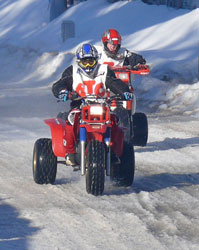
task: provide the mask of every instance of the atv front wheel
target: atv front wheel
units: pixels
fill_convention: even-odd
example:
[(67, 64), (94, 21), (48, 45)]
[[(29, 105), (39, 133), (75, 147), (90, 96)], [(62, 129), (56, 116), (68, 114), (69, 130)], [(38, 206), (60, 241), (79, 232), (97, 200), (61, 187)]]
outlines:
[(86, 188), (87, 192), (97, 196), (102, 194), (104, 190), (105, 172), (105, 148), (103, 143), (99, 141), (93, 140), (88, 143), (87, 148), (86, 168)]
[(57, 170), (57, 158), (54, 154), (52, 150), (52, 139), (42, 138), (36, 141), (34, 145), (33, 156), (33, 175), (34, 181), (38, 184), (48, 184), (48, 183), (52, 184), (55, 182)]

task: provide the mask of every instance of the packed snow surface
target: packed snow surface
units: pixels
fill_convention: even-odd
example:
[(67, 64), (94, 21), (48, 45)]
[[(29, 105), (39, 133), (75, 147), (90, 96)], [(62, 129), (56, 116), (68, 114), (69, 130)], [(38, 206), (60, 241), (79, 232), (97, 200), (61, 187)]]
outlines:
[[(81, 249), (136, 250), (153, 249), (186, 250), (198, 249), (199, 241), (199, 106), (198, 58), (199, 54), (199, 9), (188, 10), (168, 8), (164, 6), (147, 5), (138, 0), (130, 1), (121, 1), (111, 4), (104, 0), (88, 0), (75, 5), (53, 21), (49, 23), (49, 0), (0, 0), (0, 171), (0, 250), (74, 250)], [(137, 99), (137, 110), (148, 114), (149, 136), (147, 147), (135, 147), (135, 157), (136, 167), (134, 184), (129, 188), (117, 187), (106, 177), (104, 194), (98, 198), (86, 193), (85, 184), (85, 177), (80, 176), (80, 172), (73, 172), (71, 168), (59, 164), (55, 185), (39, 185), (34, 183), (32, 175), (32, 154), (34, 143), (38, 138), (50, 137), (49, 128), (43, 123), (44, 119), (56, 116), (58, 112), (68, 108), (68, 104), (57, 103), (51, 91), (52, 84), (60, 77), (63, 70), (73, 62), (75, 51), (80, 44), (87, 40), (97, 46), (101, 46), (101, 35), (107, 28), (116, 28), (122, 34), (122, 45), (130, 50), (143, 55), (150, 66), (150, 76), (134, 77), (134, 86)], [(75, 24), (75, 38), (70, 38), (63, 42), (61, 36), (61, 25), (64, 20), (72, 20)]]

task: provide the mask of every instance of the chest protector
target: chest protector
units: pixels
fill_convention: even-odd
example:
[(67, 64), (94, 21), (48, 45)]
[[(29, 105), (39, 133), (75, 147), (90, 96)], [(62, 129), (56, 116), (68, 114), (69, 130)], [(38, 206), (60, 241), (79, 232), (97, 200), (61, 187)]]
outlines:
[(107, 55), (102, 48), (99, 54), (100, 58), (99, 59), (99, 63), (103, 64), (107, 64), (111, 67), (118, 66), (123, 66), (124, 61), (127, 54), (126, 49), (124, 48), (120, 48), (120, 49), (117, 54), (116, 57), (116, 59), (109, 57)]
[(99, 96), (104, 97), (106, 93), (106, 86), (105, 84), (107, 72), (107, 65), (102, 65), (98, 64), (96, 68), (94, 73), (94, 77), (93, 78), (88, 75), (82, 71), (83, 70), (76, 66), (73, 66), (73, 89), (79, 96), (84, 97), (88, 95), (95, 95)]

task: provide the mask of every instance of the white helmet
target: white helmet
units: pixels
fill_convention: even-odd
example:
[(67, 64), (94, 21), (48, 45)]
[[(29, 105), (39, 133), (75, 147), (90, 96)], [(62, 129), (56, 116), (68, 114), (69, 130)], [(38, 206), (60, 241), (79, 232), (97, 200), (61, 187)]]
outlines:
[(79, 47), (76, 52), (76, 57), (78, 65), (88, 74), (93, 72), (97, 65), (99, 56), (98, 57), (98, 52), (96, 48), (91, 44), (87, 43), (88, 44), (84, 44)]

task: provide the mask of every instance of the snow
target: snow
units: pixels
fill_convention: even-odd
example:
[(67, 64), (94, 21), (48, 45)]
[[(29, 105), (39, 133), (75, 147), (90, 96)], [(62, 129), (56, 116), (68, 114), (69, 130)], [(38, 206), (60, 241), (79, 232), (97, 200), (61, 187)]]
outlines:
[[(198, 170), (199, 154), (199, 133), (198, 127), (199, 107), (198, 102), (199, 92), (198, 69), (199, 41), (199, 9), (191, 10), (174, 9), (163, 6), (147, 5), (138, 0), (130, 2), (122, 1), (111, 4), (104, 0), (89, 0), (73, 6), (55, 20), (49, 23), (49, 4), (47, 0), (0, 0), (0, 16), (1, 20), (0, 33), (0, 169), (0, 250), (38, 250), (115, 249), (133, 249), (137, 250), (148, 249), (190, 250), (199, 248), (199, 174)], [(55, 185), (39, 185), (34, 183), (32, 175), (32, 151), (35, 140), (42, 137), (50, 137), (49, 128), (44, 124), (43, 119), (57, 116), (58, 112), (67, 108), (68, 104), (57, 103), (51, 92), (52, 83), (58, 79), (63, 71), (73, 61), (73, 54), (80, 43), (88, 40), (97, 46), (101, 46), (100, 37), (107, 28), (117, 28), (123, 37), (123, 46), (144, 56), (151, 69), (149, 76), (135, 78), (134, 86), (137, 99), (137, 110), (145, 111), (149, 120), (149, 141), (145, 148), (135, 147), (136, 170), (134, 184), (129, 188), (116, 187), (106, 177), (104, 196), (96, 197), (87, 194), (85, 188), (85, 178), (63, 165), (59, 165)], [(65, 20), (74, 20), (76, 37), (68, 39), (63, 43), (61, 37), (61, 23)]]

